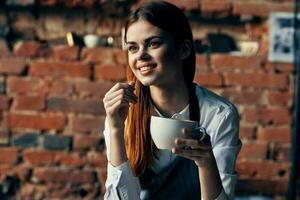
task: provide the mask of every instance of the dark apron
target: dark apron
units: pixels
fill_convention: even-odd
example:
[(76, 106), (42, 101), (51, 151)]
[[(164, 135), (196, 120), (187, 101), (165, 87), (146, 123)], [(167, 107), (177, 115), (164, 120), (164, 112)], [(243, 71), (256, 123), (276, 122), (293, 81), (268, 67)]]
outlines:
[[(167, 167), (158, 173), (153, 172), (151, 169), (147, 169), (139, 178), (141, 186), (141, 200), (164, 200), (168, 199), (175, 200), (201, 200), (199, 179), (198, 168), (194, 162), (195, 161), (181, 157), (177, 156), (171, 165)], [(189, 84), (189, 99), (190, 105), (189, 109), (190, 115), (190, 119), (196, 121), (200, 121), (200, 113), (197, 96), (196, 95), (196, 84)]]
[(177, 156), (172, 164), (160, 172), (156, 173), (149, 169), (139, 178), (141, 186), (141, 200), (164, 200), (168, 199), (175, 200), (201, 200), (200, 189), (200, 185), (199, 181), (198, 168), (192, 160), (187, 159)]

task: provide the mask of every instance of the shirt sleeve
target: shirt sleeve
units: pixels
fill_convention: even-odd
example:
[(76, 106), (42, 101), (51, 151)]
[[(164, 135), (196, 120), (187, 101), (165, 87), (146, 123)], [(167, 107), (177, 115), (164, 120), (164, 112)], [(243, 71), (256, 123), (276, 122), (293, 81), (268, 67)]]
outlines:
[(235, 186), (237, 181), (238, 176), (235, 170), (236, 160), (241, 147), (241, 143), (239, 139), (239, 117), (237, 112), (235, 108), (231, 108), (218, 118), (220, 119), (219, 124), (216, 130), (215, 136), (212, 140), (213, 151), (216, 161), (223, 187), (223, 191), (220, 194), (215, 200), (231, 199), (229, 200), (234, 199)]
[(105, 185), (106, 189), (106, 191), (104, 197), (105, 200), (138, 200), (140, 199), (139, 195), (141, 190), (139, 180), (137, 177), (133, 176), (131, 169), (129, 165), (128, 161), (125, 162), (118, 166), (114, 166), (110, 164), (110, 145), (109, 128), (107, 119), (106, 117), (105, 124), (105, 128), (103, 133), (104, 135), (106, 147), (107, 156), (108, 160), (107, 169), (107, 177)]

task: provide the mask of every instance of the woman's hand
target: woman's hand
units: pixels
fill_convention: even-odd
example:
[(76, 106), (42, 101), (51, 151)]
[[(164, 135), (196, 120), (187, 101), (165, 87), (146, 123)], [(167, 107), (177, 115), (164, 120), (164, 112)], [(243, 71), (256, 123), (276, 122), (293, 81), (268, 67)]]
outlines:
[(137, 98), (135, 94), (134, 93), (134, 82), (129, 82), (131, 83), (118, 83), (113, 86), (105, 95), (103, 100), (104, 106), (109, 123), (111, 129), (117, 129), (124, 128), (124, 123), (126, 119), (128, 112), (129, 104), (131, 103), (135, 103), (137, 102)]
[(209, 167), (209, 166), (213, 161), (214, 163), (214, 156), (212, 150), (209, 134), (206, 134), (204, 139), (200, 140), (202, 133), (198, 131), (200, 130), (195, 129), (193, 130), (183, 129), (183, 133), (184, 137), (182, 138), (176, 138), (175, 141), (175, 148), (172, 149), (172, 152), (178, 155), (195, 161), (196, 165), (201, 168), (202, 167)]

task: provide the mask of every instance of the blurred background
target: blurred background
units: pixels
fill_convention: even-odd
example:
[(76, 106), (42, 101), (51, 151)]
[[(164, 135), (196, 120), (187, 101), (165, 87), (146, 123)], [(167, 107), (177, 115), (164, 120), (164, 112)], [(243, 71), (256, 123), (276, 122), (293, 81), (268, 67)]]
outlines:
[[(102, 99), (107, 90), (118, 81), (125, 81), (126, 54), (122, 50), (122, 26), (129, 11), (147, 0), (0, 0), (0, 191), (0, 199), (102, 199), (105, 191), (106, 169), (106, 158), (104, 141), (102, 132), (105, 115)], [(293, 161), (296, 143), (292, 138), (293, 123), (294, 97), (296, 86), (295, 62), (293, 40), (293, 12), (296, 4), (291, 0), (168, 0), (184, 10), (192, 26), (197, 54), (197, 71), (194, 81), (231, 100), (238, 108), (240, 115), (240, 134), (243, 144), (237, 163), (239, 178), (236, 189), (237, 199), (286, 199), (289, 190), (299, 195), (299, 188), (292, 184), (290, 176), (299, 183), (299, 175), (291, 170), (300, 169)]]

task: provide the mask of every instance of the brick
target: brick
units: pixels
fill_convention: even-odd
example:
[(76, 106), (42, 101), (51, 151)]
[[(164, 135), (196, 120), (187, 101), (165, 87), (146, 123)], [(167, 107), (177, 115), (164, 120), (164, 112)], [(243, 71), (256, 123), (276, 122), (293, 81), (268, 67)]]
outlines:
[(14, 109), (17, 110), (35, 110), (40, 111), (44, 109), (45, 107), (45, 97), (42, 95), (36, 95), (32, 96), (24, 95), (19, 95), (14, 97), (13, 106)]
[(211, 57), (211, 66), (216, 69), (219, 70), (233, 70), (238, 69), (246, 71), (252, 70), (257, 70), (261, 68), (265, 60), (265, 57), (259, 56), (253, 56), (245, 57), (237, 56), (222, 54), (212, 54)]
[(263, 97), (262, 92), (256, 91), (244, 91), (228, 90), (224, 90), (226, 91), (222, 92), (222, 96), (223, 96), (227, 98), (232, 102), (237, 105), (261, 105), (263, 101)]
[(56, 97), (52, 96), (54, 97), (49, 97), (47, 100), (47, 108), (52, 111), (72, 112), (79, 113), (83, 113), (96, 114), (94, 115), (100, 114), (104, 114), (105, 112), (103, 105), (103, 102), (98, 100), (92, 100), (94, 99), (88, 100), (73, 99), (62, 97)]
[(25, 183), (23, 183), (21, 189), (20, 187), (20, 192), (22, 196), (25, 199), (41, 199), (45, 198), (46, 195), (47, 197), (51, 185), (43, 185), (41, 184), (39, 185), (29, 182)]
[(204, 86), (221, 86), (223, 83), (222, 75), (220, 73), (216, 73), (212, 72), (210, 73), (206, 73), (196, 74), (194, 80), (195, 82), (200, 84)]
[(238, 156), (238, 159), (241, 160), (260, 159), (260, 160), (268, 158), (267, 157), (268, 146), (266, 142), (249, 141), (247, 142), (243, 142), (243, 145)]
[(52, 53), (50, 57), (51, 57), (55, 60), (60, 60), (73, 61), (78, 59), (79, 55), (79, 48), (75, 46), (72, 47), (63, 45), (55, 45), (57, 46), (52, 46)]
[[(263, 23), (250, 23), (246, 24), (245, 28), (246, 28), (247, 33), (253, 37), (253, 39), (259, 39), (264, 35), (268, 34), (269, 26), (270, 25), (266, 22), (261, 22)], [(267, 60), (266, 61), (267, 63)]]
[(91, 132), (101, 132), (103, 131), (104, 123), (104, 117), (73, 117), (75, 118), (71, 119), (72, 129), (73, 131), (78, 132), (86, 132), (84, 133)]
[(84, 156), (77, 152), (62, 152), (58, 154), (57, 153), (56, 158), (57, 162), (62, 165), (69, 167), (81, 167), (85, 165), (86, 165), (86, 158)]
[(15, 146), (26, 148), (31, 147), (37, 147), (38, 145), (38, 141), (39, 135), (34, 133), (24, 133), (26, 134), (18, 135), (13, 135), (12, 140), (12, 144)]
[(65, 125), (66, 121), (65, 117), (63, 115), (53, 114), (23, 114), (9, 113), (5, 115), (5, 119), (6, 125), (9, 128), (29, 128), (33, 129), (50, 130), (54, 129), (57, 130), (63, 130)]
[(0, 95), (0, 110), (8, 110), (8, 109), (10, 105), (10, 97), (2, 95)]
[(290, 92), (276, 92), (270, 91), (267, 93), (267, 97), (269, 105), (278, 106), (291, 107), (292, 105), (293, 98), (293, 94)]
[(14, 93), (23, 94), (27, 94), (25, 95), (34, 94), (44, 94), (47, 90), (47, 84), (43, 80), (36, 78), (30, 78), (8, 77), (7, 83), (8, 93), (11, 94), (16, 94)]
[(0, 163), (0, 180), (1, 182), (4, 181), (5, 177), (6, 179), (7, 173), (8, 175), (11, 169), (11, 166), (9, 165), (3, 164), (2, 166)]
[(245, 121), (254, 123), (255, 122), (265, 124), (273, 124), (277, 125), (284, 124), (291, 124), (291, 114), (289, 110), (287, 109), (262, 109), (255, 109), (247, 108), (243, 111), (245, 112), (241, 115), (243, 116)]
[(0, 147), (0, 164), (13, 165), (17, 163), (19, 156), (18, 149), (14, 147)]
[(260, 42), (258, 50), (256, 54), (261, 56), (265, 56), (268, 55), (269, 49), (269, 42), (267, 38), (268, 37), (259, 37)]
[(72, 95), (70, 94), (74, 93), (74, 84), (72, 82), (68, 81), (60, 80), (56, 80), (58, 81), (51, 82), (49, 85), (49, 89), (48, 93), (50, 96), (53, 95)]
[(17, 178), (19, 181), (24, 182), (28, 182), (30, 178), (31, 174), (31, 170), (30, 166), (24, 165), (23, 163), (18, 165), (11, 168), (11, 169), (9, 173), (7, 173), (7, 175)]
[(256, 130), (255, 127), (250, 127), (241, 125), (240, 127), (239, 134), (240, 138), (242, 139), (246, 139), (250, 140), (255, 138), (255, 134)]
[(284, 162), (264, 161), (260, 161), (252, 160), (250, 161), (238, 161), (236, 167), (237, 167), (237, 171), (239, 174), (241, 178), (266, 179), (279, 179), (288, 180), (290, 169), (290, 163), (288, 162)]
[[(110, 36), (117, 36), (117, 35), (121, 36), (121, 33), (123, 25), (121, 21), (122, 20), (112, 20), (112, 18), (107, 15), (108, 16), (103, 16), (103, 17), (100, 24), (98, 19), (94, 16), (91, 14), (88, 19), (88, 23), (89, 23), (86, 28), (87, 32), (94, 33), (96, 33), (101, 36), (104, 36), (105, 41), (104, 39), (101, 43), (103, 44), (99, 46), (103, 46), (108, 44), (105, 37)], [(106, 4), (106, 6), (103, 6), (102, 9), (106, 10), (119, 16), (121, 16), (123, 12), (121, 10), (114, 6)], [(114, 42), (111, 46), (121, 46), (121, 37), (114, 37)]]
[(0, 144), (1, 146), (5, 145), (5, 146), (9, 145), (11, 136), (9, 131), (5, 130), (0, 130)]
[(79, 82), (81, 83), (76, 83), (75, 90), (78, 95), (86, 97), (87, 96), (97, 97), (98, 99), (102, 99), (109, 90), (113, 87), (115, 83), (111, 82), (90, 82)]
[(23, 58), (1, 58), (0, 61), (0, 73), (3, 74), (14, 75), (18, 75), (22, 74), (25, 69), (27, 64), (25, 59)]
[(95, 66), (95, 76), (96, 80), (111, 80), (116, 81), (125, 80), (126, 78), (126, 70), (124, 66), (118, 66), (107, 64), (101, 64)]
[(87, 161), (91, 166), (103, 169), (107, 167), (107, 157), (105, 152), (99, 152), (93, 151), (89, 151), (87, 155)]
[(17, 56), (24, 57), (34, 57), (38, 56), (40, 51), (41, 45), (40, 43), (32, 41), (20, 41), (22, 42), (17, 42), (14, 46), (14, 50), (13, 50), (15, 55)]
[(287, 190), (288, 190), (288, 180), (276, 179), (277, 180), (269, 179), (258, 179), (260, 180), (247, 178), (248, 179), (239, 179), (236, 185), (236, 193), (237, 195), (241, 194), (245, 195), (246, 194), (250, 195), (255, 194), (275, 195), (285, 195)]
[(81, 53), (81, 60), (85, 63), (97, 63), (112, 64), (116, 64), (114, 49), (110, 48), (104, 48), (100, 47), (102, 48), (84, 48)]
[(82, 171), (76, 170), (65, 169), (55, 168), (34, 168), (33, 173), (33, 177), (39, 182), (54, 182), (69, 183), (78, 184), (91, 183), (94, 181), (95, 177), (93, 171), (87, 170), (80, 170)]
[(250, 2), (242, 1), (243, 2), (234, 1), (233, 4), (233, 11), (232, 11), (234, 15), (244, 15), (255, 16), (268, 17), (271, 12), (292, 12), (293, 10), (293, 6), (292, 2), (276, 2), (256, 1), (248, 1)]
[(66, 37), (66, 32), (68, 32), (68, 31), (65, 26), (65, 17), (62, 17), (61, 12), (57, 12), (59, 13), (56, 15), (47, 15), (43, 13), (42, 12), (40, 17), (41, 17), (43, 21), (43, 29), (42, 29), (39, 27), (38, 27), (40, 31), (38, 32), (37, 33), (38, 37), (42, 39), (47, 40), (54, 39), (60, 37)]
[(80, 135), (76, 134), (78, 135), (74, 135), (73, 148), (74, 150), (78, 150), (95, 149), (99, 149), (100, 147), (101, 141), (100, 136), (90, 135)]
[(294, 64), (290, 63), (281, 63), (275, 62), (277, 63), (273, 62), (267, 62), (265, 68), (270, 71), (274, 71), (284, 73), (291, 73), (295, 72), (295, 69)]
[(195, 10), (199, 9), (198, 0), (183, 0), (185, 1), (179, 0), (166, 0), (169, 2), (176, 5), (177, 7), (187, 10)]
[(0, 50), (1, 54), (0, 57), (4, 57), (12, 55), (11, 54), (10, 49), (8, 48), (6, 40), (5, 40), (1, 38), (0, 41)]
[[(127, 65), (128, 61), (127, 63), (127, 52), (121, 49), (115, 49), (114, 48), (113, 53), (115, 59), (115, 63), (118, 65)], [(120, 33), (119, 31), (118, 34)]]
[(272, 158), (276, 161), (283, 162), (287, 162), (291, 161), (291, 144), (279, 144), (274, 147), (273, 152), (274, 158)]
[(81, 63), (73, 62), (58, 62), (38, 61), (34, 61), (31, 65), (30, 70), (29, 68), (29, 73), (31, 76), (42, 77), (64, 78), (67, 77), (74, 78), (78, 78), (89, 79), (91, 72), (89, 65)]
[(200, 8), (201, 12), (209, 12), (207, 13), (214, 12), (219, 12), (230, 11), (230, 10), (232, 6), (231, 2), (228, 0), (201, 0), (200, 3)]
[(250, 73), (246, 74), (232, 73), (227, 73), (225, 74), (224, 75), (225, 81), (225, 85), (230, 86), (241, 86), (259, 88), (267, 88), (271, 89), (273, 88), (280, 89), (284, 89), (288, 87), (288, 76), (283, 74), (260, 74)]
[(290, 126), (286, 126), (288, 127), (262, 127), (258, 129), (258, 140), (263, 141), (275, 142), (286, 143), (290, 143), (291, 141), (291, 130)]
[[(26, 40), (34, 40), (35, 35), (34, 28), (35, 30), (39, 23), (39, 22), (37, 18), (35, 16), (28, 12), (29, 13), (24, 13), (16, 12), (14, 16), (14, 19), (12, 23), (12, 29), (13, 27), (15, 31), (24, 33), (24, 39), (26, 36)], [(32, 35), (29, 35), (30, 34)]]
[(199, 71), (203, 71), (201, 70), (209, 68), (209, 60), (207, 56), (208, 55), (202, 55), (196, 54), (196, 70)]
[[(199, 9), (198, 2), (197, 0), (183, 0), (185, 1), (179, 0), (166, 0), (166, 1), (176, 5), (178, 7), (182, 9), (189, 10), (194, 10)], [(139, 0), (139, 4), (145, 3), (146, 2), (150, 2), (154, 0)]]
[(31, 183), (24, 183), (20, 189), (20, 193), (23, 198), (28, 199), (32, 198), (33, 200), (33, 195), (36, 194), (37, 191), (35, 189), (35, 185)]
[(43, 138), (43, 142), (42, 146), (46, 149), (53, 150), (71, 150), (72, 146), (72, 138), (70, 136), (52, 135), (44, 135)]
[[(64, 9), (59, 11), (57, 10), (55, 15), (45, 13), (41, 13), (41, 17), (43, 24), (43, 29), (41, 29), (41, 27), (39, 32), (37, 32), (38, 36), (48, 41), (52, 39), (65, 38), (67, 32), (76, 32), (76, 34), (81, 36), (85, 34), (84, 21), (84, 17), (82, 12), (77, 12), (73, 11), (68, 13), (67, 17)], [(71, 22), (73, 23), (68, 23)]]
[(40, 166), (47, 165), (47, 166), (51, 165), (55, 165), (55, 157), (56, 153), (52, 151), (45, 150), (27, 149), (25, 150), (24, 151), (23, 156), (24, 162), (25, 162), (32, 165), (36, 166)]

